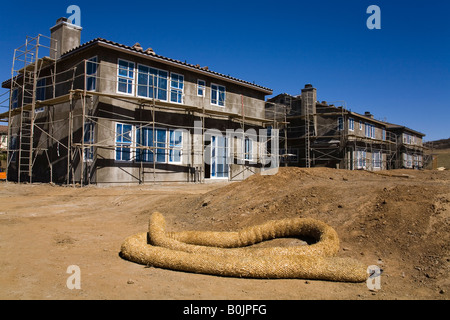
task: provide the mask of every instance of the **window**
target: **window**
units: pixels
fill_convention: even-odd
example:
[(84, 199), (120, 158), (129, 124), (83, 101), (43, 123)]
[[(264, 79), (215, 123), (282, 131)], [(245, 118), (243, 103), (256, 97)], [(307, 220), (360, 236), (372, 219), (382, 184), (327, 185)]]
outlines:
[(353, 118), (349, 118), (349, 122), (348, 126), (349, 124), (349, 129), (350, 131), (354, 131), (354, 120)]
[(46, 79), (44, 78), (37, 80), (36, 89), (36, 100), (40, 101), (44, 101), (45, 99), (46, 83)]
[(343, 117), (338, 117), (338, 131), (342, 131), (344, 129), (343, 126), (344, 126), (343, 121)]
[(136, 134), (137, 136), (136, 140), (139, 147), (151, 147), (147, 149), (145, 148), (138, 148), (138, 152), (136, 158), (137, 161), (148, 162), (153, 162), (156, 154), (156, 163), (162, 163), (166, 162), (166, 129), (155, 128), (154, 132), (153, 129), (154, 128), (142, 127), (138, 129)]
[(382, 130), (382, 140), (386, 140), (386, 130), (384, 127)]
[(161, 70), (140, 65), (138, 67), (138, 96), (142, 96), (145, 97), (158, 99), (163, 101), (167, 101), (168, 72)]
[(170, 130), (169, 133), (169, 163), (181, 163), (182, 161), (182, 131), (178, 130)]
[(96, 89), (97, 68), (97, 57), (94, 57), (87, 60), (86, 65), (86, 90), (91, 91), (95, 91)]
[(132, 136), (132, 125), (119, 123), (116, 123), (116, 160), (121, 161), (131, 161), (131, 156)]
[(228, 162), (228, 149), (227, 144), (228, 146), (227, 138), (222, 136), (211, 136), (211, 162), (210, 160), (211, 167), (211, 178), (228, 178), (229, 171)]
[(206, 86), (206, 82), (203, 80), (198, 80), (197, 83), (197, 96), (199, 96), (204, 97), (205, 95)]
[(362, 121), (359, 121), (359, 130), (360, 130), (364, 129), (363, 128), (362, 129), (363, 125)]
[(129, 94), (133, 94), (134, 92), (133, 88), (134, 84), (134, 68), (135, 64), (134, 63), (119, 59), (118, 66), (118, 92)]
[(224, 106), (225, 105), (226, 91), (224, 86), (217, 85), (213, 84), (211, 84), (211, 104), (220, 106)]
[(375, 138), (375, 126), (371, 124), (365, 123), (365, 136), (369, 138)]
[[(39, 101), (44, 101), (46, 98), (46, 78), (42, 78), (37, 81), (36, 88), (36, 100)], [(40, 113), (45, 111), (45, 107), (35, 108), (35, 113)]]
[(18, 89), (16, 89), (18, 88), (14, 89), (12, 93), (11, 104), (12, 109), (14, 109), (18, 107)]
[(84, 143), (89, 145), (85, 147), (84, 154), (84, 161), (92, 161), (94, 158), (94, 148), (92, 145), (94, 142), (94, 123), (85, 123), (84, 136)]
[(357, 148), (356, 155), (357, 156), (356, 163), (357, 169), (364, 169), (366, 166), (366, 153), (365, 149), (363, 149)]
[(252, 143), (253, 141), (248, 137), (246, 137), (244, 141), (244, 159), (249, 161), (253, 160), (253, 150), (252, 152), (253, 147)]
[(170, 88), (171, 92), (171, 96), (170, 101), (172, 102), (179, 103), (183, 103), (183, 95), (184, 77), (183, 75), (172, 73), (171, 76)]
[(410, 154), (408, 154), (407, 157), (407, 166), (408, 168), (412, 168), (412, 166), (413, 156)]
[(372, 155), (372, 162), (373, 168), (381, 168), (382, 160), (381, 151), (374, 151)]
[(411, 135), (407, 134), (404, 133), (403, 136), (403, 143), (407, 144), (411, 144), (412, 139)]

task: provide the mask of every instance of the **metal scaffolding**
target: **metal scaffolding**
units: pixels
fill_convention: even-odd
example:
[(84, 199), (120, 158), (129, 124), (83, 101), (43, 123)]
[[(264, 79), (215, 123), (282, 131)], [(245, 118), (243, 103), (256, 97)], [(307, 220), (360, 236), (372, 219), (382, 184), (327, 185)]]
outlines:
[(8, 121), (8, 143), (14, 140), (15, 149), (8, 148), (7, 156), (8, 166), (12, 158), (10, 155), (11, 151), (18, 153), (17, 182), (26, 181), (32, 182), (32, 175), (34, 160), (34, 154), (35, 148), (34, 144), (35, 116), (38, 87), (38, 81), (41, 69), (50, 65), (54, 65), (54, 74), (56, 74), (56, 65), (55, 61), (47, 56), (40, 58), (41, 51), (47, 52), (53, 50), (57, 46), (52, 46), (52, 41), (57, 41), (40, 34), (35, 37), (27, 37), (25, 44), (14, 50), (10, 82), (10, 106), (8, 119), (11, 120), (13, 109), (19, 108), (19, 127), (18, 132), (13, 138), (11, 131), (12, 121)]
[[(101, 70), (118, 67), (95, 61), (85, 59), (64, 70), (57, 70), (58, 61), (47, 56), (39, 58), (44, 50), (55, 50), (56, 45), (44, 45), (42, 40), (55, 41), (47, 37), (40, 35), (34, 38), (27, 38), (25, 45), (15, 50), (13, 59), (12, 76), (9, 84), (10, 92), (9, 111), (0, 115), (0, 119), (8, 119), (8, 141), (7, 168), (14, 162), (17, 166), (17, 177), (8, 176), (8, 180), (14, 180), (20, 182), (34, 182), (35, 162), (38, 155), (47, 159), (49, 174), (49, 182), (54, 182), (54, 164), (61, 161), (60, 155), (67, 153), (65, 183), (85, 185), (91, 184), (99, 149), (111, 151), (117, 149), (114, 141), (116, 133), (111, 127), (105, 125), (105, 121), (118, 121), (114, 112), (97, 114), (100, 99), (124, 102), (136, 107), (139, 117), (126, 119), (126, 123), (131, 123), (139, 128), (151, 129), (155, 140), (155, 131), (157, 126), (177, 128), (175, 124), (156, 119), (157, 112), (182, 114), (192, 119), (192, 126), (186, 126), (182, 128), (194, 131), (196, 118), (201, 124), (201, 148), (196, 147), (192, 141), (191, 155), (204, 159), (206, 120), (212, 118), (239, 123), (243, 133), (242, 138), (245, 142), (245, 128), (254, 126), (263, 127), (270, 125), (275, 128), (275, 121), (260, 117), (250, 116), (246, 113), (254, 107), (243, 102), (245, 97), (241, 96), (240, 107), (241, 112), (237, 113), (226, 111), (234, 107), (227, 103), (230, 108), (221, 110), (205, 108), (205, 97), (202, 105), (193, 105), (173, 103), (156, 99), (156, 92), (150, 97), (97, 91), (99, 85), (117, 87), (119, 80), (101, 76)], [(150, 146), (133, 137), (134, 162), (139, 162), (139, 176), (135, 179), (140, 183), (145, 183), (148, 175), (152, 175), (152, 180), (156, 183), (156, 161), (147, 164), (135, 155), (145, 151), (151, 152), (154, 157), (161, 148), (166, 155), (171, 151), (169, 146), (159, 147), (156, 140)], [(204, 182), (205, 176), (205, 165), (203, 160), (201, 165), (195, 164), (193, 181)], [(58, 112), (62, 105), (68, 105), (68, 118), (58, 118)], [(95, 128), (105, 130), (107, 138), (93, 138), (95, 132)], [(245, 160), (247, 158), (245, 152), (241, 152), (245, 162), (241, 172), (252, 169)], [(151, 120), (143, 120), (142, 113), (150, 111)], [(58, 156), (55, 160), (49, 152), (49, 145)], [(41, 88), (51, 95), (40, 95)], [(96, 88), (92, 91), (92, 83), (97, 84)], [(46, 69), (46, 75), (41, 74), (42, 69)], [(183, 91), (183, 100), (188, 96)], [(19, 63), (23, 64), (19, 70)]]

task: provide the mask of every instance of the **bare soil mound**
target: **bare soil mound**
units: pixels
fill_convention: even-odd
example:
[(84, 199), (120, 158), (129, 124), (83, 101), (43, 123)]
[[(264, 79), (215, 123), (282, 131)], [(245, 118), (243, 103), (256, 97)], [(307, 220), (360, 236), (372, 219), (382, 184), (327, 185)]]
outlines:
[[(448, 299), (450, 295), (449, 258), (450, 172), (398, 170), (375, 173), (318, 168), (309, 169), (293, 168), (281, 168), (276, 175), (269, 176), (255, 175), (244, 181), (232, 183), (180, 184), (164, 184), (103, 188), (94, 186), (81, 188), (0, 183), (0, 257), (0, 298), (9, 299)], [(142, 266), (120, 258), (118, 253), (125, 238), (133, 234), (146, 231), (149, 217), (153, 211), (160, 211), (166, 219), (169, 231), (194, 230), (230, 231), (276, 219), (292, 217), (310, 217), (324, 221), (336, 230), (340, 239), (340, 256), (354, 258), (368, 265), (377, 265), (383, 270), (380, 290), (369, 290), (365, 283), (345, 283), (296, 279), (242, 279), (187, 273)], [(78, 265), (81, 271), (81, 290), (71, 290), (66, 286), (67, 268), (71, 265)], [(276, 239), (260, 245), (292, 245), (299, 241), (294, 239)]]

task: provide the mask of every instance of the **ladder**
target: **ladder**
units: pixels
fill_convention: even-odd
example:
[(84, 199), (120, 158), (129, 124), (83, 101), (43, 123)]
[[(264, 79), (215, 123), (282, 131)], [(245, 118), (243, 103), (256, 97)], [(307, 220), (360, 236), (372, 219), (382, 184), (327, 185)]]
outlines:
[(36, 90), (38, 74), (39, 56), (39, 42), (40, 34), (37, 37), (31, 38), (27, 36), (26, 43), (14, 51), (12, 71), (11, 90), (18, 90), (20, 93), (20, 103), (16, 106), (20, 108), (20, 114), (18, 127), (17, 166), (17, 182), (32, 182), (33, 151), (34, 149), (34, 125), (36, 101)]

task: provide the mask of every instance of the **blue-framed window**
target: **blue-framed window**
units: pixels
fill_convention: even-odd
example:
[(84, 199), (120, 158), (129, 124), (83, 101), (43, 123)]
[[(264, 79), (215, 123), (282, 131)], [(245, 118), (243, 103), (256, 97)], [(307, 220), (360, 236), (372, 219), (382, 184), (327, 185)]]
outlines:
[(167, 101), (168, 72), (166, 71), (148, 67), (143, 65), (138, 65), (138, 96), (153, 98), (155, 95), (155, 98), (163, 101)]
[(169, 163), (181, 163), (182, 161), (182, 155), (183, 139), (183, 135), (181, 130), (169, 130)]
[[(138, 148), (136, 160), (140, 162), (153, 162), (155, 158), (157, 163), (166, 163), (166, 138), (167, 134), (165, 129), (156, 128), (153, 132), (153, 128), (145, 127), (141, 127), (136, 130), (136, 140), (139, 147), (143, 147), (145, 148)], [(149, 147), (148, 149), (145, 147)]]
[(183, 103), (183, 92), (184, 80), (184, 76), (179, 74), (173, 73), (171, 73), (170, 90), (170, 101), (172, 102), (179, 103)]
[(116, 146), (116, 154), (115, 159), (119, 161), (131, 161), (132, 157), (131, 158), (132, 138), (132, 132), (133, 126), (129, 124), (116, 123), (116, 140), (115, 138)]
[(353, 118), (349, 118), (349, 122), (348, 126), (349, 124), (349, 129), (350, 131), (354, 131), (354, 120)]
[(120, 59), (118, 61), (118, 92), (129, 94), (133, 94), (134, 92), (134, 71), (135, 63)]
[(203, 80), (198, 80), (197, 83), (197, 96), (205, 97), (206, 87), (206, 82)]
[(93, 57), (93, 58), (88, 59), (86, 63), (86, 90), (91, 91), (95, 91), (96, 89), (97, 70), (98, 66), (97, 61), (98, 63), (97, 57)]
[(218, 85), (214, 84), (211, 84), (211, 104), (220, 106), (224, 106), (225, 105), (226, 93), (226, 88), (223, 86)]
[(340, 131), (344, 130), (344, 124), (343, 117), (338, 117), (338, 131)]

